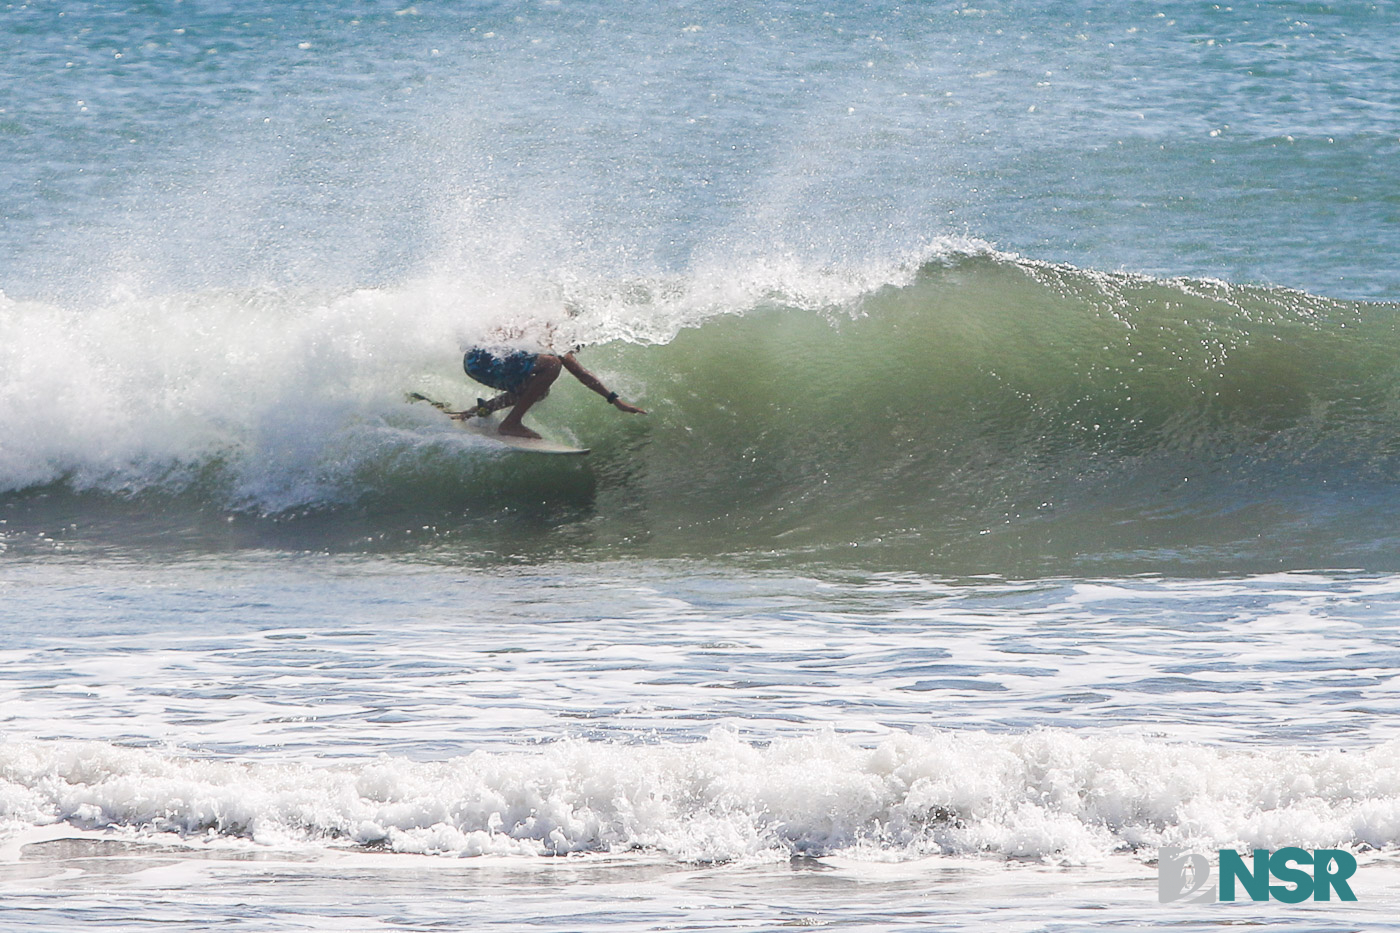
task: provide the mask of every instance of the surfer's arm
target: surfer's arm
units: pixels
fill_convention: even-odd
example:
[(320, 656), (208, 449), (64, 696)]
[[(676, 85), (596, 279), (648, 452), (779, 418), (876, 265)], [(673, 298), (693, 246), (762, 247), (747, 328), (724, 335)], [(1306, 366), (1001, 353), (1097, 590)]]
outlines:
[(646, 414), (644, 410), (622, 401), (615, 392), (611, 392), (601, 381), (578, 362), (573, 353), (569, 352), (559, 357), (561, 363), (578, 381), (591, 390), (603, 397), (619, 410), (629, 413), (637, 413)]

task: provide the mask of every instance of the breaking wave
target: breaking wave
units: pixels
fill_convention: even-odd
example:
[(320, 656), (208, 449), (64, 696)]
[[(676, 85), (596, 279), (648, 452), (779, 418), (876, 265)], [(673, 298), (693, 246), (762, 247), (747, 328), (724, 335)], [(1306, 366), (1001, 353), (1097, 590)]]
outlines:
[(1020, 736), (945, 731), (892, 737), (871, 748), (856, 747), (830, 733), (754, 746), (725, 731), (691, 745), (622, 745), (567, 741), (533, 751), (477, 753), (434, 764), (391, 758), (321, 766), (202, 759), (93, 743), (16, 742), (0, 745), (0, 823), (9, 832), (53, 824), (147, 836), (174, 833), (196, 843), (233, 838), (263, 845), (359, 846), (446, 856), (650, 853), (689, 863), (834, 855), (883, 860), (954, 854), (1084, 864), (1121, 851), (1152, 857), (1159, 846), (1271, 848), (1287, 845), (1388, 849), (1400, 842), (1400, 744), (1347, 752), (1265, 748), (1234, 750), (1044, 730)]
[[(655, 554), (879, 552), (893, 562), (934, 559), (969, 571), (1166, 559), (1247, 569), (1333, 560), (1384, 570), (1400, 505), (1400, 336), (1395, 305), (1330, 300), (1282, 288), (1086, 271), (998, 253), (980, 244), (956, 243), (888, 268), (819, 272), (781, 265), (487, 294), (439, 283), (325, 296), (278, 291), (140, 299), (130, 296), (84, 311), (0, 299), (0, 486), (16, 515), (7, 532), (9, 547), (43, 524), (93, 525), (102, 514), (134, 539), (137, 515), (185, 515), (198, 540), (233, 516), (314, 547), (353, 548), (388, 539), (410, 518), (442, 540), (507, 551), (642, 547)], [(458, 350), (504, 320), (525, 321), (562, 343), (587, 345), (581, 359), (650, 415), (624, 419), (577, 386), (562, 386), (531, 416), (543, 430), (594, 448), (587, 462), (562, 464), (503, 454), (402, 400), (408, 389), (469, 403), (477, 390), (461, 376)]]

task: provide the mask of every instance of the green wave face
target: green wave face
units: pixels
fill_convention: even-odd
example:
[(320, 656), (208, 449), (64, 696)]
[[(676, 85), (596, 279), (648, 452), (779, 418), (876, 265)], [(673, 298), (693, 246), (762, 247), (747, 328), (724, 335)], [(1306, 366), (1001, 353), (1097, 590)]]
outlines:
[(985, 256), (925, 267), (912, 285), (868, 294), (851, 313), (817, 313), (774, 305), (711, 320), (658, 348), (618, 347), (593, 358), (637, 381), (654, 410), (646, 425), (620, 424), (582, 406), (568, 412), (588, 437), (600, 434), (599, 517), (631, 516), (636, 526), (627, 537), (687, 553), (741, 550), (836, 555), (860, 551), (897, 566), (944, 567), (955, 572), (1052, 571), (1087, 565), (1198, 566), (1202, 562), (1257, 567), (1349, 557), (1368, 564), (1387, 551), (1400, 447), (1396, 307), (1330, 301), (1279, 289), (1107, 275)]

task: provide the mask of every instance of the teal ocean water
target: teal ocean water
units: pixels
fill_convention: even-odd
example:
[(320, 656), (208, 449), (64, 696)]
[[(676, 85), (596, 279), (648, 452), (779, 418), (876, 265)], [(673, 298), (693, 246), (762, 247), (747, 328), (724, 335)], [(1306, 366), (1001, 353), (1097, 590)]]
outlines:
[[(637, 5), (614, 2), (9, 3), (0, 8), (0, 927), (303, 929), (577, 929), (1200, 928), (1259, 921), (1290, 929), (1392, 929), (1400, 896), (1400, 693), (1400, 267), (1400, 11), (1389, 3)], [(413, 390), (467, 405), (483, 391), (461, 373), (461, 351), (506, 325), (579, 352), (583, 363), (650, 414), (625, 418), (566, 380), (529, 417), (543, 432), (593, 449), (577, 461), (504, 453), (403, 396)], [(1281, 848), (1346, 848), (1361, 859), (1354, 904), (1158, 904), (1157, 849)]]

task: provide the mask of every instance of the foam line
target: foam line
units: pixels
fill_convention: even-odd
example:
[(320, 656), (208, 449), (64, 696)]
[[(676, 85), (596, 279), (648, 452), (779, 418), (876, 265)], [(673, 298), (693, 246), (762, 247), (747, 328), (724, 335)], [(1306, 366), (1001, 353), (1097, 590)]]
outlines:
[(688, 863), (832, 854), (889, 861), (941, 854), (1083, 864), (1115, 853), (1175, 845), (1198, 848), (1299, 846), (1393, 848), (1400, 840), (1400, 742), (1350, 752), (1276, 748), (1233, 750), (1041, 729), (1021, 736), (948, 731), (892, 737), (869, 749), (827, 733), (755, 746), (726, 731), (690, 745), (626, 745), (568, 741), (533, 751), (477, 753), (437, 764), (386, 758), (363, 762), (276, 764), (204, 759), (90, 743), (15, 742), (0, 746), (0, 813), (8, 833), (64, 822), (85, 830), (180, 834), (191, 839), (237, 837), (266, 845), (367, 846), (448, 856), (650, 852)]

